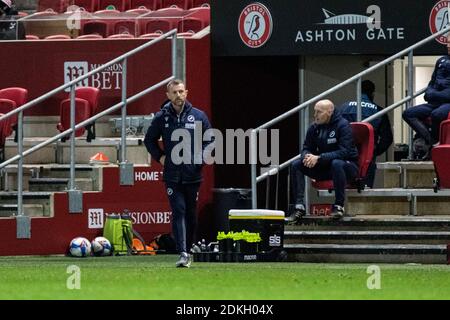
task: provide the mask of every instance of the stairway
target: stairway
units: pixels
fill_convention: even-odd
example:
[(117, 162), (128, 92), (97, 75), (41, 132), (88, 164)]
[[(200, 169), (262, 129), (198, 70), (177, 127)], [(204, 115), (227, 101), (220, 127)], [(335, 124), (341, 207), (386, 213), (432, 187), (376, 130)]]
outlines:
[[(285, 227), (284, 246), (290, 261), (313, 262), (349, 262), (382, 263), (450, 263), (448, 246), (450, 242), (450, 199), (448, 190), (433, 191), (432, 180), (434, 176), (434, 168), (432, 162), (391, 162), (378, 164), (378, 174), (382, 176), (384, 183), (381, 188), (367, 189), (360, 193), (355, 190), (348, 190), (347, 195), (346, 210), (347, 216), (340, 220), (335, 220), (327, 216), (312, 215), (304, 217), (298, 225)], [(335, 195), (326, 190), (318, 191), (320, 200), (332, 200)]]

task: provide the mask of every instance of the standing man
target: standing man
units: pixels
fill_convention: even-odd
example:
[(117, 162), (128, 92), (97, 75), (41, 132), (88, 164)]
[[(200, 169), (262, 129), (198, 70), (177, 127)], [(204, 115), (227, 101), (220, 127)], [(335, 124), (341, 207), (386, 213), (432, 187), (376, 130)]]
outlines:
[[(163, 175), (172, 212), (172, 231), (180, 257), (176, 263), (176, 267), (189, 267), (191, 263), (191, 258), (188, 253), (188, 247), (193, 244), (197, 224), (196, 209), (200, 184), (202, 180), (201, 170), (203, 165), (203, 151), (207, 144), (202, 141), (193, 141), (196, 136), (202, 138), (204, 132), (211, 127), (208, 118), (204, 112), (192, 106), (190, 102), (186, 100), (188, 92), (182, 80), (175, 79), (168, 83), (166, 95), (169, 100), (155, 116), (145, 136), (144, 143), (152, 158), (164, 166)], [(163, 149), (157, 144), (161, 136)], [(196, 130), (201, 130), (201, 135), (193, 135)]]
[(344, 214), (345, 189), (347, 182), (353, 180), (358, 175), (358, 151), (353, 141), (352, 130), (349, 122), (342, 117), (338, 110), (335, 110), (334, 105), (330, 100), (321, 100), (314, 106), (314, 122), (308, 130), (301, 154), (301, 158), (293, 162), (291, 166), (291, 177), (293, 194), (293, 198), (295, 202), (295, 211), (286, 219), (288, 223), (296, 223), (305, 214), (304, 197), (305, 188), (304, 175), (320, 181), (333, 179), (335, 194), (335, 202), (332, 208), (331, 215), (336, 218), (341, 218)]
[[(429, 160), (431, 157), (431, 147), (439, 141), (439, 137), (440, 123), (447, 118), (450, 111), (450, 34), (447, 38), (447, 54), (437, 60), (431, 79), (426, 90), (424, 98), (427, 103), (419, 105), (406, 109), (403, 113), (403, 118), (414, 131), (430, 146), (428, 151), (421, 160)], [(431, 133), (428, 129), (424, 121), (431, 116)]]
[[(392, 130), (388, 115), (384, 113), (384, 115), (369, 122), (374, 128), (374, 142), (375, 147), (372, 161), (369, 166), (365, 183), (368, 187), (373, 188), (376, 170), (376, 157), (387, 151), (393, 141), (393, 137)], [(369, 80), (363, 80), (361, 86), (361, 108), (362, 120), (373, 115), (382, 110), (383, 108), (374, 103), (374, 98), (375, 86), (373, 82)], [(351, 101), (343, 104), (340, 109), (343, 117), (350, 122), (357, 122), (357, 101)]]

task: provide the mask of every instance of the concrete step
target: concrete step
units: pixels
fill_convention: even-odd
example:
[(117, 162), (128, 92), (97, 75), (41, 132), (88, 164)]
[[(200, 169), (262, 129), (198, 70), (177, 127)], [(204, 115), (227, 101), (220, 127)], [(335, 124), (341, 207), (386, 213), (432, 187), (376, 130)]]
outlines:
[[(23, 192), (22, 198), (25, 215), (36, 216), (44, 216), (48, 217), (52, 215), (53, 205), (53, 192)], [(0, 204), (4, 206), (3, 211), (4, 216), (9, 216), (17, 214), (17, 202), (18, 204), (17, 192), (0, 192)]]
[[(91, 157), (99, 152), (103, 152), (109, 159), (110, 163), (117, 163), (120, 155), (120, 138), (97, 138), (89, 143), (83, 138), (76, 138), (76, 143), (75, 160), (77, 164), (88, 164)], [(70, 163), (70, 142), (68, 139), (65, 143), (59, 141), (48, 145), (24, 158), (24, 164), (46, 164), (55, 163), (66, 164)], [(137, 164), (149, 164), (149, 155), (143, 143), (143, 139), (138, 137), (127, 137), (126, 141), (127, 147), (127, 160), (132, 163)], [(11, 138), (7, 138), (5, 146), (5, 159), (9, 159), (13, 157), (17, 154), (17, 145)], [(44, 137), (24, 138), (24, 152), (48, 139)]]
[[(69, 179), (67, 178), (50, 178), (44, 177), (46, 178), (33, 178), (29, 179), (29, 191), (33, 192), (44, 191), (64, 191), (68, 189)], [(89, 178), (75, 178), (75, 185), (76, 189), (84, 191), (95, 191), (93, 185), (94, 187), (93, 179)]]
[[(55, 164), (35, 165), (31, 164), (24, 165), (23, 169), (24, 175), (22, 180), (23, 182), (24, 190), (29, 190), (29, 180), (35, 178), (41, 178), (45, 177), (50, 178), (70, 178), (70, 164)], [(99, 165), (77, 164), (75, 166), (75, 178), (88, 178), (92, 180), (92, 189), (98, 191), (102, 190), (102, 168), (104, 167)], [(12, 164), (0, 170), (1, 183), (0, 181), (1, 190), (8, 191), (17, 190), (17, 180), (18, 164)]]
[(285, 231), (374, 231), (428, 231), (441, 232), (450, 230), (450, 216), (423, 216), (379, 215), (360, 215), (352, 217), (347, 216), (339, 220), (333, 219), (329, 217), (319, 216), (306, 216), (301, 219), (299, 225), (289, 225), (285, 226)]
[[(382, 189), (365, 189), (359, 193), (355, 190), (347, 190), (346, 193), (347, 200), (345, 206), (346, 213), (350, 215), (364, 215), (369, 214), (380, 215), (384, 214), (389, 215), (395, 214), (408, 215), (446, 215), (449, 213), (450, 201), (450, 190), (442, 190), (437, 193), (432, 189), (422, 189), (384, 188)], [(319, 197), (330, 198), (334, 198), (334, 192), (329, 192), (326, 190), (318, 190)]]
[(383, 180), (383, 188), (433, 188), (433, 180), (436, 176), (433, 161), (398, 161), (400, 162), (391, 162), (377, 163), (377, 167), (378, 175), (381, 175)]
[[(23, 213), (25, 216), (36, 217), (48, 217), (50, 216), (50, 212), (49, 208), (42, 204), (23, 204)], [(8, 217), (17, 216), (18, 214), (18, 208), (17, 204), (1, 204), (0, 207), (0, 217)]]
[(430, 245), (408, 244), (338, 244), (330, 243), (328, 244), (285, 244), (284, 248), (288, 254), (288, 260), (292, 261), (309, 262), (329, 262), (340, 263), (344, 262), (359, 263), (423, 263), (446, 264), (448, 260), (448, 250), (446, 245)]
[(323, 244), (329, 243), (344, 244), (362, 244), (366, 243), (375, 244), (442, 244), (447, 245), (450, 241), (450, 231), (284, 231), (284, 244), (308, 243)]

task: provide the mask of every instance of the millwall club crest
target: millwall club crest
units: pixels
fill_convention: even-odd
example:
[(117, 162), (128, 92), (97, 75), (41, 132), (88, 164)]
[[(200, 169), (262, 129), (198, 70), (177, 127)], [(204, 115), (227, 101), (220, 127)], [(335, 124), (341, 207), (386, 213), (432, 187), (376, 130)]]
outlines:
[[(430, 30), (432, 34), (436, 33), (440, 31), (447, 26), (448, 22), (449, 24), (448, 6), (450, 2), (449, 0), (441, 0), (433, 6), (429, 18), (429, 24)], [(438, 42), (445, 45), (447, 42), (447, 33), (436, 38)]]
[(270, 39), (273, 24), (271, 15), (268, 9), (261, 3), (256, 2), (250, 4), (243, 9), (240, 15), (238, 23), (238, 29), (241, 40), (250, 48), (257, 48), (262, 46)]

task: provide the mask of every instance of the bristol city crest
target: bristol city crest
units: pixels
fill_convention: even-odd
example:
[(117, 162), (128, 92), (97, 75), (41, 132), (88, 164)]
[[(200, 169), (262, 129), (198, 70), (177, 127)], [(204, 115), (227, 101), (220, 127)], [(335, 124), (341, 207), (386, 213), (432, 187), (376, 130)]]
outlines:
[[(449, 0), (442, 0), (435, 4), (431, 11), (429, 18), (429, 24), (430, 30), (432, 34), (438, 32), (447, 26), (449, 19), (448, 6), (450, 2)], [(447, 33), (436, 38), (437, 41), (442, 44), (447, 44)]]
[(240, 15), (238, 25), (239, 34), (242, 40), (248, 47), (252, 48), (256, 48), (260, 47), (266, 43), (271, 36), (272, 28), (272, 19), (271, 15), (269, 11), (263, 4), (255, 2), (255, 3), (250, 4), (243, 9)]

